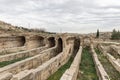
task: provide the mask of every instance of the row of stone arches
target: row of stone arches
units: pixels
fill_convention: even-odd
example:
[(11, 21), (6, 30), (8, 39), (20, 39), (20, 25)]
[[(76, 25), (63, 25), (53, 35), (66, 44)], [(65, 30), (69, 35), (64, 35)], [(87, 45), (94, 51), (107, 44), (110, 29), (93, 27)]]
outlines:
[(49, 46), (47, 47), (53, 47), (58, 44), (60, 52), (61, 51), (62, 51), (63, 46), (62, 45), (63, 43), (62, 38), (58, 38), (58, 42), (55, 37), (51, 37), (45, 38), (41, 36), (34, 36), (30, 37), (26, 36), (28, 37), (24, 36), (14, 36), (16, 37), (12, 36), (10, 37), (0, 37), (0, 47), (1, 45), (0, 49), (11, 48), (18, 47), (27, 46), (28, 50), (29, 49), (40, 47), (47, 45)]

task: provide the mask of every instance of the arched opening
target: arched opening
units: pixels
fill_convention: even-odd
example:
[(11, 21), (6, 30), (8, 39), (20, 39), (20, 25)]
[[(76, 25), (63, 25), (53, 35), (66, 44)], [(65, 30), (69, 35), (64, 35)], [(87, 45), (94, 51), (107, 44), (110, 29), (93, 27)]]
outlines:
[(74, 42), (74, 48), (73, 46), (74, 50), (73, 53), (73, 57), (76, 55), (79, 49), (80, 45), (80, 38), (76, 38)]
[(48, 37), (48, 46), (50, 47), (54, 47), (55, 45), (55, 38), (54, 37), (50, 37), (49, 39)]
[(21, 46), (24, 46), (26, 41), (25, 37), (23, 36), (19, 37), (21, 38)]
[(20, 47), (25, 45), (26, 40), (24, 36), (10, 36), (8, 37), (0, 37), (0, 49), (11, 48), (16, 47)]
[(63, 51), (63, 42), (61, 38), (59, 38), (58, 41), (58, 51), (59, 53)]
[(28, 39), (30, 40), (27, 42), (28, 49), (36, 48), (40, 47), (45, 46), (44, 37), (40, 36), (32, 36)]

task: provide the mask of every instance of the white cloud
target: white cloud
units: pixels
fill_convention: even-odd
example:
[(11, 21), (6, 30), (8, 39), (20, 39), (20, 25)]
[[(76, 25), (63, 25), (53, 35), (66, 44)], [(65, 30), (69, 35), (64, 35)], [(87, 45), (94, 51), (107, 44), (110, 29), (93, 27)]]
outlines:
[(101, 6), (103, 7), (112, 6), (118, 6), (119, 5), (120, 7), (120, 1), (118, 0), (96, 0), (96, 3)]
[(37, 27), (39, 28), (44, 27), (49, 31), (58, 32), (62, 29), (63, 32), (80, 32), (84, 33), (91, 32), (96, 32), (96, 28), (97, 30), (98, 28), (104, 31), (109, 31), (114, 28), (116, 28), (120, 29), (119, 25), (120, 21), (120, 1), (118, 0), (19, 0), (21, 1), (13, 0), (0, 0), (0, 20), (2, 20), (11, 23), (15, 25), (27, 27), (28, 29), (29, 25), (28, 27), (29, 23), (31, 26), (31, 28)]

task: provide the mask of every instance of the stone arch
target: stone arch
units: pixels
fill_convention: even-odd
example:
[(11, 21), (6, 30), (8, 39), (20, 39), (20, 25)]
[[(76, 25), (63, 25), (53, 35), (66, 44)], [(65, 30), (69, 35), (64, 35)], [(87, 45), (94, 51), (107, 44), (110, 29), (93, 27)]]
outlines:
[(48, 46), (50, 47), (54, 47), (55, 45), (55, 38), (53, 37), (49, 37), (48, 40)]
[(74, 46), (73, 49), (74, 47), (73, 52), (73, 57), (76, 55), (79, 49), (81, 41), (80, 42), (80, 38), (76, 37), (74, 42)]
[(8, 36), (6, 37), (0, 37), (0, 49), (11, 48), (16, 47), (20, 47), (25, 45), (26, 40), (24, 36)]
[(21, 46), (24, 46), (26, 42), (25, 36), (20, 36), (21, 40)]
[(58, 52), (62, 52), (63, 50), (63, 42), (62, 38), (59, 38), (58, 41), (58, 46), (57, 44), (58, 48)]
[(44, 37), (40, 36), (39, 35), (38, 39), (40, 43), (39, 46), (42, 47), (40, 46), (45, 46), (44, 39)]
[(44, 37), (35, 35), (33, 36), (28, 37), (27, 44), (26, 44), (28, 49), (30, 49), (40, 47), (45, 46)]

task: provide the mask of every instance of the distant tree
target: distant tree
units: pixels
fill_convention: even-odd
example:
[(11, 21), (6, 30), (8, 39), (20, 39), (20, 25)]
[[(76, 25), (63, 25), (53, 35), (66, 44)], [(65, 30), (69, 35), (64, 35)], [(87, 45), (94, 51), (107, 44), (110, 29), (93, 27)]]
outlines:
[(97, 29), (96, 38), (99, 38), (99, 29)]
[(119, 40), (120, 38), (120, 31), (119, 30), (117, 31), (114, 29), (113, 29), (111, 37), (111, 39), (115, 40)]

